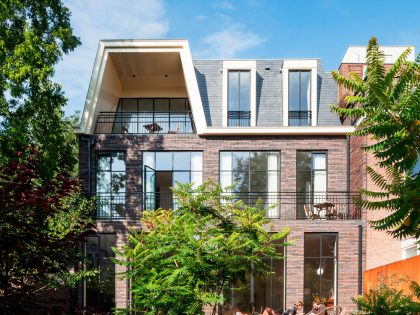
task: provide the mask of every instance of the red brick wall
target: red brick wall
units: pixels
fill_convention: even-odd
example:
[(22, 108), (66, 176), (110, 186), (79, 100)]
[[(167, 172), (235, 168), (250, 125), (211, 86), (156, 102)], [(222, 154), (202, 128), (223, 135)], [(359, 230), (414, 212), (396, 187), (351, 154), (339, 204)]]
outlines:
[[(120, 150), (126, 152), (127, 181), (127, 191), (141, 192), (142, 151), (163, 150), (203, 150), (204, 170), (204, 179), (210, 178), (219, 181), (219, 150), (266, 150), (281, 151), (281, 184), (280, 188), (282, 192), (296, 190), (296, 150), (327, 150), (328, 164), (328, 191), (348, 191), (347, 172), (347, 140), (345, 136), (327, 137), (292, 136), (288, 137), (263, 136), (259, 137), (211, 137), (201, 138), (195, 135), (155, 135), (103, 135), (93, 136), (95, 143), (91, 149), (91, 165), (92, 169), (91, 188), (94, 192), (95, 182), (96, 154), (101, 151)], [(295, 243), (288, 248), (287, 258), (286, 293), (286, 306), (290, 307), (297, 299), (303, 299), (303, 242), (304, 232), (339, 232), (338, 303), (349, 309), (354, 309), (351, 298), (357, 296), (358, 284), (357, 272), (358, 254), (358, 225), (362, 225), (366, 232), (365, 220), (359, 221), (319, 221), (273, 220), (273, 228), (275, 232), (285, 226), (290, 226), (293, 232), (290, 238)], [(117, 246), (125, 241), (124, 235), (133, 224), (141, 228), (136, 221), (127, 222), (98, 222), (97, 227), (99, 232), (104, 231), (117, 233)], [(80, 142), (80, 174), (86, 189), (88, 180), (87, 165), (87, 142)], [(127, 282), (123, 280), (116, 280), (117, 307), (125, 307), (127, 302)], [(122, 271), (121, 267), (117, 267), (117, 271)], [(363, 257), (365, 242), (365, 238), (363, 244)]]

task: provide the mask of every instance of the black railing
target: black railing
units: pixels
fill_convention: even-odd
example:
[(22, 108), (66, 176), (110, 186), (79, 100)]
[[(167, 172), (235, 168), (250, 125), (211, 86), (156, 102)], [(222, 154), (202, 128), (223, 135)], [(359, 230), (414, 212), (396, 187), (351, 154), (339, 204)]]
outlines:
[(246, 126), (250, 126), (250, 119), (251, 115), (250, 111), (228, 111), (228, 126), (239, 127)]
[(177, 133), (188, 134), (195, 133), (194, 123), (192, 117), (191, 112), (175, 112), (143, 111), (141, 112), (100, 112), (97, 119), (95, 133), (98, 134), (150, 134), (154, 133), (165, 134)]
[[(250, 206), (256, 206), (266, 210), (268, 217), (273, 219), (290, 220), (361, 220), (361, 210), (355, 203), (355, 198), (359, 198), (361, 194), (348, 192), (329, 192), (309, 193), (293, 192), (271, 193), (254, 193), (225, 194), (231, 199), (233, 195), (233, 200), (241, 200), (246, 204)], [(163, 193), (121, 193), (117, 195), (105, 194), (96, 194), (96, 201), (97, 206), (96, 219), (101, 220), (125, 220), (136, 219), (140, 217), (143, 210), (154, 210), (159, 208), (168, 209), (173, 209), (178, 206), (173, 194)]]
[(289, 111), (289, 126), (310, 126), (311, 124), (311, 111)]

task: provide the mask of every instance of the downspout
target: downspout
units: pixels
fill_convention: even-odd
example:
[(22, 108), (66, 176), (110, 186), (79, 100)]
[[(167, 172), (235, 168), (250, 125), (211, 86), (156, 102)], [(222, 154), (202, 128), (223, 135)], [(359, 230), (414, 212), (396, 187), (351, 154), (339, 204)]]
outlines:
[(347, 179), (347, 191), (350, 192), (350, 136), (347, 136), (347, 175), (346, 173)]
[(358, 235), (359, 239), (358, 246), (358, 295), (362, 295), (362, 285), (363, 269), (362, 271), (363, 266), (362, 253), (363, 253), (362, 248), (363, 242), (362, 244), (363, 232), (363, 227), (362, 225), (358, 225)]
[[(90, 198), (91, 194), (91, 148), (94, 143), (95, 143), (95, 139), (94, 138), (81, 136), (80, 139), (85, 142), (87, 143), (88, 163), (88, 195)], [(87, 284), (86, 279), (84, 279), (82, 285), (82, 299), (83, 307), (86, 308), (87, 304)], [(86, 242), (83, 242), (83, 252), (86, 253)], [(83, 263), (83, 271), (87, 272), (87, 268), (86, 263)]]

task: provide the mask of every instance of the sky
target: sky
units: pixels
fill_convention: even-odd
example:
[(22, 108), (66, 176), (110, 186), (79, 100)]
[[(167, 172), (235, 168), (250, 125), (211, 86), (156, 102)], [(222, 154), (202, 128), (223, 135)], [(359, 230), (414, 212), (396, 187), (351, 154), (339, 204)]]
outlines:
[(411, 45), (416, 47), (416, 54), (420, 49), (420, 0), (393, 1), (388, 0), (239, 0), (130, 0), (64, 0), (64, 4), (69, 8), (72, 14), (71, 21), (75, 34), (80, 37), (82, 45), (69, 54), (57, 65), (55, 79), (62, 85), (69, 103), (64, 109), (67, 116), (83, 109), (99, 39), (188, 39), (193, 59), (232, 59), (321, 58), (325, 69), (330, 70), (337, 68), (348, 46), (353, 45), (366, 45), (371, 36), (376, 36), (381, 45)]

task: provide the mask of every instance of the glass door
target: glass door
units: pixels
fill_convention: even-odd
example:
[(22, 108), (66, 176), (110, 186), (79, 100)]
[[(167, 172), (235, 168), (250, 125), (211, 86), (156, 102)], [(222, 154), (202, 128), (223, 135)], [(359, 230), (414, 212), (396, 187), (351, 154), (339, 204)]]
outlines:
[(145, 186), (144, 190), (145, 194), (144, 199), (144, 210), (155, 210), (156, 202), (156, 173), (155, 169), (152, 168), (146, 165), (145, 164), (144, 169)]

